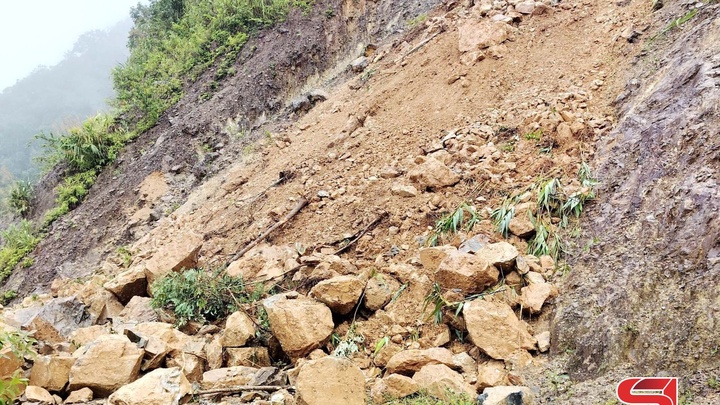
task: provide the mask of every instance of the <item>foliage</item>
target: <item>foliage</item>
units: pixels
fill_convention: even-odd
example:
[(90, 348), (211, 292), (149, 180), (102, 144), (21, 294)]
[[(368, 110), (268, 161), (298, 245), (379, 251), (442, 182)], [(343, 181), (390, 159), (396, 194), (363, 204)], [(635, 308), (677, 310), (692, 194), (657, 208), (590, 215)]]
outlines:
[(18, 295), (17, 291), (13, 290), (8, 290), (1, 294), (0, 295), (0, 303), (1, 305), (5, 305), (9, 304), (12, 300), (16, 298)]
[(30, 208), (33, 195), (33, 187), (28, 181), (16, 181), (12, 187), (10, 193), (8, 200), (8, 204), (18, 215), (25, 216), (28, 212)]
[(19, 224), (11, 225), (4, 231), (0, 233), (4, 243), (0, 251), (0, 282), (4, 280), (9, 276), (16, 265), (22, 261), (32, 251), (41, 239), (35, 235), (32, 223), (26, 220), (22, 220)]
[(97, 177), (97, 171), (93, 169), (87, 171), (75, 174), (68, 177), (59, 185), (55, 188), (56, 194), (55, 207), (48, 211), (45, 215), (43, 227), (47, 227), (61, 216), (78, 206), (89, 192), (90, 187), (93, 185)]
[(231, 66), (251, 33), (284, 18), (293, 5), (307, 11), (312, 7), (312, 1), (288, 0), (220, 0), (205, 1), (151, 0), (148, 5), (139, 5), (131, 11), (135, 26), (131, 33), (129, 43), (131, 55), (126, 64), (117, 67), (112, 74), (117, 94), (115, 102), (124, 121), (136, 125), (135, 130), (139, 133), (152, 127), (166, 110), (181, 98), (184, 82), (193, 81), (216, 61), (221, 60), (221, 65), (216, 74), (216, 80), (232, 73)]
[(165, 277), (155, 282), (151, 287), (153, 298), (150, 304), (155, 308), (169, 309), (175, 313), (178, 326), (183, 326), (190, 321), (207, 322), (223, 318), (238, 310), (241, 304), (252, 303), (262, 298), (264, 293), (262, 285), (258, 285), (250, 292), (242, 278), (229, 276), (222, 270), (207, 272), (202, 269), (192, 269), (181, 272), (172, 272)]
[(339, 357), (343, 357), (350, 358), (356, 353), (360, 351), (360, 347), (365, 341), (364, 335), (356, 333), (356, 325), (354, 322), (348, 330), (344, 338), (341, 339), (336, 333), (331, 342), (334, 348), (332, 355)]
[[(9, 347), (13, 356), (20, 359), (27, 357), (33, 357), (35, 353), (32, 346), (37, 342), (26, 333), (13, 331), (9, 332), (4, 331), (0, 331), (0, 348), (4, 348)], [(28, 384), (28, 380), (23, 377), (22, 370), (16, 370), (9, 380), (0, 380), (0, 405), (11, 404), (17, 399), (22, 392), (24, 388)]]
[(427, 308), (432, 306), (432, 310), (427, 318), (432, 318), (436, 325), (442, 323), (444, 312), (446, 310), (454, 311), (455, 316), (459, 316), (466, 302), (470, 301), (500, 292), (505, 291), (504, 287), (492, 289), (482, 293), (474, 294), (464, 297), (464, 299), (458, 302), (447, 301), (443, 296), (443, 292), (441, 287), (438, 283), (434, 283), (430, 291), (424, 300), (422, 312), (426, 312)]
[(384, 405), (475, 405), (477, 401), (465, 394), (459, 394), (449, 391), (444, 395), (445, 399), (440, 399), (433, 396), (424, 391), (418, 393), (401, 399), (390, 400), (384, 403)]
[(481, 220), (480, 216), (474, 206), (469, 205), (466, 203), (462, 203), (456, 210), (443, 217), (437, 221), (431, 235), (428, 240), (428, 245), (433, 246), (437, 245), (439, 238), (450, 233), (456, 233), (462, 229), (469, 231)]
[(506, 199), (500, 207), (493, 210), (490, 217), (498, 232), (502, 234), (506, 239), (509, 232), (509, 225), (515, 214), (515, 201), (511, 199)]

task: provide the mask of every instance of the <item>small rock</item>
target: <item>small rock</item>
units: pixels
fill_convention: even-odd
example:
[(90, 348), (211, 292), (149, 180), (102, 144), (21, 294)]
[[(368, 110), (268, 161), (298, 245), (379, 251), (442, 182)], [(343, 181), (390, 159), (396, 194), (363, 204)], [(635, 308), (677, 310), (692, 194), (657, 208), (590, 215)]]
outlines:
[(351, 312), (357, 303), (366, 284), (356, 276), (339, 276), (327, 280), (321, 281), (311, 289), (310, 296), (318, 301), (323, 303), (329, 307), (331, 311), (340, 315), (345, 315)]
[(535, 9), (535, 2), (533, 1), (524, 1), (526, 2), (522, 2), (515, 5), (515, 10), (520, 13), (523, 14), (527, 15), (532, 14)]
[(385, 179), (396, 178), (402, 175), (402, 172), (396, 168), (392, 167), (386, 167), (382, 169), (380, 173), (380, 177)]
[(479, 256), (455, 251), (449, 253), (440, 264), (434, 275), (435, 280), (441, 286), (446, 289), (458, 289), (465, 293), (477, 293), (482, 291), (487, 287), (498, 282), (499, 275), (498, 269)]
[(108, 405), (163, 405), (180, 403), (183, 398), (193, 393), (193, 390), (191, 385), (179, 368), (170, 368), (168, 369), (158, 369), (151, 372), (134, 382), (124, 386), (111, 395), (108, 400)]
[(463, 177), (454, 172), (443, 163), (431, 156), (417, 158), (418, 165), (407, 174), (410, 180), (420, 185), (423, 189), (428, 188), (438, 188), (452, 186), (458, 183)]
[[(535, 346), (535, 339), (528, 333), (527, 328), (517, 317), (508, 304), (498, 303), (478, 299), (464, 304), (463, 313), (469, 335), (475, 345), (484, 352), (494, 359), (504, 359), (518, 349), (532, 350)], [(488, 325), (494, 326), (490, 329)]]
[(477, 51), (491, 46), (500, 44), (507, 40), (514, 29), (505, 22), (497, 21), (485, 21), (479, 22), (471, 21), (459, 26), (459, 49), (460, 53)]
[(443, 364), (431, 364), (425, 366), (416, 373), (412, 378), (418, 385), (421, 390), (425, 390), (431, 395), (443, 400), (447, 399), (449, 393), (460, 394), (465, 394), (472, 398), (476, 395), (475, 389), (467, 384), (461, 375)]
[(425, 366), (431, 364), (443, 364), (450, 367), (454, 367), (453, 355), (450, 350), (443, 348), (432, 348), (424, 350), (408, 350), (402, 351), (394, 355), (388, 362), (386, 366), (388, 373), (411, 374), (418, 371)]
[(370, 278), (365, 288), (365, 294), (363, 304), (369, 310), (374, 312), (384, 308), (391, 300), (396, 291), (400, 288), (400, 283), (390, 276), (379, 274)]
[[(176, 367), (181, 370), (190, 383), (196, 383), (201, 381), (205, 367), (205, 360), (202, 358), (193, 354), (175, 351), (172, 355), (166, 359), (166, 367), (171, 368)], [(228, 351), (233, 350), (231, 347)]]
[(258, 368), (271, 366), (271, 361), (267, 347), (248, 347), (246, 348), (227, 348), (227, 358), (226, 367), (232, 367), (237, 366), (254, 367)]
[(223, 347), (241, 347), (245, 345), (249, 339), (253, 338), (256, 333), (256, 329), (255, 325), (250, 317), (242, 311), (236, 311), (228, 317), (222, 337), (221, 343)]
[(317, 192), (317, 196), (320, 198), (330, 198), (330, 194), (328, 191), (324, 190), (321, 190)]
[(539, 273), (532, 271), (531, 271), (524, 275), (524, 277), (527, 281), (530, 284), (545, 284), (546, 282), (545, 278)]
[(330, 404), (365, 405), (365, 377), (360, 369), (349, 360), (332, 356), (328, 356), (317, 360), (310, 361), (301, 366), (295, 384), (297, 392), (297, 403), (303, 405), (326, 405)]
[(351, 62), (351, 69), (356, 73), (362, 72), (369, 64), (369, 60), (366, 56), (361, 56)]
[(420, 249), (419, 254), (420, 261), (424, 268), (430, 272), (435, 272), (438, 268), (441, 262), (452, 252), (457, 251), (457, 250), (454, 246), (446, 245), (441, 246), (431, 247)]
[(550, 332), (548, 331), (544, 331), (546, 332), (542, 332), (535, 336), (537, 340), (538, 348), (540, 352), (547, 352), (550, 348)]
[(540, 284), (531, 284), (521, 289), (521, 303), (524, 310), (526, 310), (532, 314), (536, 314), (540, 312), (543, 305), (548, 298), (557, 296), (557, 290), (551, 283), (544, 283)]
[(511, 233), (521, 238), (527, 239), (535, 233), (535, 228), (532, 222), (525, 216), (516, 216), (510, 221), (509, 225), (509, 229)]
[(500, 385), (507, 384), (507, 374), (504, 363), (501, 361), (492, 360), (478, 365), (477, 376), (477, 386), (479, 390), (487, 387), (492, 387)]
[(518, 405), (534, 405), (535, 401), (535, 396), (532, 391), (532, 390), (526, 387), (508, 386), (497, 386), (499, 387), (486, 388), (478, 398), (478, 403), (481, 405), (505, 405), (509, 404)]
[(155, 322), (159, 320), (158, 315), (155, 309), (151, 307), (151, 298), (146, 297), (134, 296), (127, 304), (117, 317), (121, 322), (131, 322), (135, 323), (148, 322)]
[(255, 379), (261, 369), (251, 367), (239, 366), (231, 367), (215, 369), (206, 372), (203, 374), (201, 386), (205, 389), (209, 389), (226, 388), (236, 386), (247, 385)]
[(71, 392), (66, 399), (64, 403), (65, 404), (87, 403), (93, 400), (93, 393), (91, 389), (87, 388), (84, 388)]
[(475, 254), (494, 266), (504, 270), (512, 270), (515, 266), (515, 260), (519, 254), (517, 248), (507, 242), (501, 242), (488, 244)]
[(398, 183), (394, 183), (391, 188), (391, 194), (403, 197), (414, 197), (418, 195), (418, 190), (414, 186), (410, 185), (406, 185)]
[(403, 375), (395, 374), (390, 374), (383, 378), (378, 380), (373, 386), (371, 390), (371, 396), (375, 403), (383, 403), (393, 399), (400, 399), (418, 392), (419, 388), (418, 384), (411, 378)]
[(16, 356), (12, 351), (10, 347), (5, 347), (0, 350), (0, 378), (4, 380), (11, 377), (14, 373), (14, 372), (22, 367), (24, 363), (24, 360)]
[(54, 405), (55, 402), (53, 397), (46, 389), (36, 386), (30, 385), (25, 388), (25, 396), (29, 402), (37, 402), (43, 404), (49, 404)]

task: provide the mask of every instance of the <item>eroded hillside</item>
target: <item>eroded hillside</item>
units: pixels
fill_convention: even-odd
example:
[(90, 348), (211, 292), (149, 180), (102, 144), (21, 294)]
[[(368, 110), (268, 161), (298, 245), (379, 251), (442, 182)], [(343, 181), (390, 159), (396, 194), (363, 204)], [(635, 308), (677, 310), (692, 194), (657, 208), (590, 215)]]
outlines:
[[(237, 59), (237, 73), (205, 97), (212, 72), (193, 85), (157, 125), (128, 146), (117, 162), (103, 172), (84, 203), (56, 225), (35, 252), (35, 264), (7, 282), (29, 298), (3, 312), (8, 326), (34, 330), (44, 356), (30, 368), (31, 382), (61, 396), (86, 388), (113, 403), (173, 403), (194, 390), (205, 403), (416, 403), (401, 396), (430, 394), (444, 403), (523, 403), (613, 404), (616, 383), (633, 375), (678, 375), (685, 403), (710, 404), (717, 400), (717, 196), (718, 4), (668, 2), (661, 9), (651, 2), (631, 0), (598, 4), (592, 1), (502, 2), (316, 2), (311, 14), (293, 13), (287, 21), (250, 39)], [(167, 299), (169, 278), (191, 290), (221, 280), (222, 290), (186, 301)], [(204, 321), (187, 315), (223, 298), (231, 317), (207, 310)], [(242, 289), (222, 275), (243, 276)]]

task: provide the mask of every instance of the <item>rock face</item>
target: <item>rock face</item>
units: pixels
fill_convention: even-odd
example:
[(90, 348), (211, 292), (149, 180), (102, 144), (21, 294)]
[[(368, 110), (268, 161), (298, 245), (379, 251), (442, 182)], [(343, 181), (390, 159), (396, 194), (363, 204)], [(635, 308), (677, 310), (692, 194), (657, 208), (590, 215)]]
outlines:
[(465, 303), (463, 314), (470, 337), (475, 345), (491, 357), (495, 359), (506, 359), (515, 351), (521, 349), (529, 350), (535, 348), (535, 340), (529, 333), (525, 325), (519, 321), (512, 309), (507, 304), (491, 302), (480, 299)]
[(425, 157), (421, 157), (416, 160), (417, 166), (411, 170), (408, 174), (410, 180), (416, 183), (423, 188), (440, 188), (455, 185), (461, 180), (461, 176), (454, 172), (443, 163), (430, 155)]
[(535, 405), (535, 396), (532, 391), (528, 387), (508, 386), (497, 386), (499, 387), (486, 388), (479, 397), (479, 405), (504, 405), (508, 404), (517, 405)]
[(426, 390), (429, 394), (441, 399), (447, 399), (448, 393), (461, 394), (465, 394), (473, 398), (476, 394), (475, 389), (467, 384), (461, 375), (443, 364), (426, 365), (411, 378), (417, 383), (421, 390)]
[(98, 396), (105, 397), (122, 386), (135, 380), (139, 372), (144, 351), (128, 340), (125, 336), (113, 335), (108, 335), (100, 338), (86, 347), (71, 368), (69, 378), (69, 390), (75, 390), (86, 387), (90, 388)]
[(69, 376), (71, 368), (77, 359), (69, 355), (65, 356), (60, 356), (38, 356), (35, 360), (31, 371), (29, 383), (31, 385), (42, 387), (51, 391), (61, 391), (65, 386), (69, 380)]
[(157, 405), (178, 404), (182, 398), (192, 393), (192, 387), (179, 368), (171, 368), (167, 369), (158, 369), (151, 372), (134, 382), (124, 386), (110, 396), (108, 400), (108, 405)]
[(345, 315), (351, 312), (357, 303), (362, 293), (366, 283), (354, 276), (340, 276), (325, 280), (320, 282), (312, 288), (309, 296), (327, 305), (331, 311), (340, 315)]
[(398, 353), (391, 357), (386, 366), (388, 373), (411, 374), (416, 372), (425, 366), (431, 364), (443, 364), (450, 367), (454, 366), (453, 355), (450, 350), (443, 348), (433, 348), (424, 350), (406, 350)]
[(263, 305), (267, 312), (272, 332), (279, 342), (284, 352), (293, 359), (302, 357), (319, 347), (332, 333), (334, 326), (330, 309), (324, 304), (302, 296), (294, 299), (289, 299), (284, 295), (275, 295), (263, 301)]
[(317, 360), (310, 361), (301, 367), (295, 383), (297, 390), (297, 404), (302, 405), (325, 405), (330, 404), (365, 405), (365, 378), (361, 370), (349, 360), (332, 356), (328, 356)]
[(255, 326), (251, 318), (242, 311), (237, 311), (229, 316), (226, 322), (225, 329), (223, 333), (221, 342), (223, 347), (241, 347), (245, 345), (249, 339), (255, 336), (256, 330)]
[(443, 288), (450, 289), (459, 289), (464, 293), (468, 294), (481, 292), (487, 287), (498, 282), (499, 270), (487, 261), (480, 257), (472, 254), (455, 251), (451, 251), (442, 261), (435, 273), (435, 279)]

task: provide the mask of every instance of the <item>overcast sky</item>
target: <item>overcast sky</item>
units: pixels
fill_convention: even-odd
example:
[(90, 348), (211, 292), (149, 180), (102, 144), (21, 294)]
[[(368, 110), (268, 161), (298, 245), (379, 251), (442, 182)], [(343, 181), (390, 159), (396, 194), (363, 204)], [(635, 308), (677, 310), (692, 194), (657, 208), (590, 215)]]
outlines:
[(51, 66), (58, 63), (66, 52), (70, 50), (80, 35), (91, 30), (108, 28), (129, 16), (130, 8), (137, 4), (140, 0), (0, 0), (0, 92), (20, 79), (25, 77), (39, 65)]

